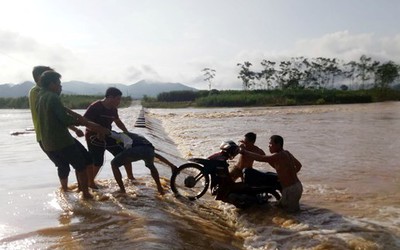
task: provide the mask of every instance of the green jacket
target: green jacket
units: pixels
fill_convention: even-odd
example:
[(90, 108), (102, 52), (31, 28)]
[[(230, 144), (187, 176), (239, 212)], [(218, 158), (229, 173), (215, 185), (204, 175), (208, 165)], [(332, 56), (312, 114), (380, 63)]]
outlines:
[(46, 151), (55, 151), (60, 150), (75, 143), (74, 139), (68, 130), (68, 126), (76, 124), (76, 119), (66, 113), (65, 107), (63, 105), (59, 96), (55, 93), (45, 89), (41, 89), (39, 94), (39, 98), (36, 103), (37, 107), (37, 119), (38, 130), (41, 136), (41, 141), (43, 146)]

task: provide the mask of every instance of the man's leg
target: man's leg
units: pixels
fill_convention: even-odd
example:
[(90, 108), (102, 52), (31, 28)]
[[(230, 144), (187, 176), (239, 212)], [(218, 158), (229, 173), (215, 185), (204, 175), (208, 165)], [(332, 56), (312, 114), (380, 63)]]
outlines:
[[(65, 192), (69, 191), (68, 184), (68, 177), (70, 172), (70, 168), (68, 163), (66, 162), (64, 162), (60, 159), (56, 160), (58, 161), (57, 165), (58, 165), (57, 169), (58, 175), (60, 182), (62, 190)], [(51, 157), (55, 157), (54, 155)], [(79, 185), (79, 180), (78, 183)]]
[(151, 175), (154, 180), (155, 181), (157, 186), (158, 192), (162, 195), (164, 194), (164, 190), (161, 185), (158, 171), (155, 166), (154, 163), (154, 156), (155, 158), (154, 148), (147, 147), (143, 147), (141, 153), (146, 167), (150, 169)]
[(76, 172), (77, 177), (79, 182), (80, 190), (82, 192), (85, 199), (90, 199), (94, 197), (89, 193), (88, 184), (88, 177), (87, 172), (88, 172), (87, 168), (91, 162), (91, 156), (85, 148), (79, 141), (75, 140), (74, 144), (63, 149), (61, 153), (66, 160), (71, 165), (72, 165)]
[(94, 189), (98, 189), (98, 187), (95, 182), (95, 179), (99, 172), (102, 165), (103, 165), (105, 149), (104, 147), (97, 146), (92, 144), (91, 142), (87, 141), (87, 144), (90, 156), (91, 156), (92, 160), (91, 162), (87, 164), (87, 171), (88, 183), (89, 187)]
[(128, 179), (132, 180), (136, 180), (135, 179), (133, 175), (132, 168), (132, 163), (131, 162), (124, 164), (124, 165), (127, 175)]
[(116, 165), (112, 165), (112, 169), (114, 177), (117, 183), (120, 188), (120, 192), (122, 193), (126, 193), (126, 192), (122, 179), (122, 175), (120, 171), (118, 166)]
[(57, 170), (61, 186), (61, 189), (66, 192), (69, 191), (68, 186), (68, 178), (70, 170), (69, 165), (68, 163), (62, 160), (63, 159), (59, 157), (56, 152), (49, 152), (45, 151), (41, 142), (39, 142), (39, 145), (42, 150), (55, 165), (57, 168)]
[(91, 164), (87, 166), (87, 170), (88, 186), (93, 189), (98, 189), (98, 187), (95, 182), (95, 178), (99, 171), (100, 167), (95, 166), (94, 164)]
[(164, 189), (162, 187), (161, 182), (160, 184), (159, 174), (156, 168), (153, 163), (153, 167), (150, 168), (152, 178), (153, 178), (156, 183), (158, 191), (162, 196), (164, 193)]
[[(126, 172), (127, 174), (128, 179), (133, 180), (135, 180), (134, 175), (133, 177), (132, 164), (130, 161), (128, 161), (123, 164)], [(107, 149), (113, 156), (117, 156), (118, 155), (124, 151), (124, 148), (123, 148), (116, 144), (113, 145)], [(108, 143), (111, 144), (113, 143), (113, 140), (110, 140), (106, 142)]]
[(88, 183), (87, 170), (85, 169), (81, 170), (76, 170), (78, 178), (80, 183), (80, 187), (83, 194), (83, 197), (86, 199), (90, 199), (94, 197), (89, 193), (88, 187)]
[(68, 189), (68, 176), (67, 178), (63, 178), (63, 179), (60, 178), (61, 187), (64, 192), (70, 191)]

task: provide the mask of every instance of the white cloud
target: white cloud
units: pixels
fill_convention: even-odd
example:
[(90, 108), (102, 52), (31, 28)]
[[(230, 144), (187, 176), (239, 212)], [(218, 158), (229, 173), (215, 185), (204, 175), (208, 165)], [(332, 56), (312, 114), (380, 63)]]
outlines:
[(292, 52), (293, 56), (320, 57), (320, 56), (324, 57), (337, 58), (347, 61), (359, 59), (361, 55), (366, 55), (377, 60), (390, 60), (399, 61), (400, 57), (400, 53), (392, 53), (400, 50), (399, 40), (400, 36), (388, 37), (383, 38), (378, 37), (371, 33), (359, 34), (352, 34), (347, 31), (343, 31), (324, 35), (319, 38), (304, 40), (304, 39), (297, 42)]

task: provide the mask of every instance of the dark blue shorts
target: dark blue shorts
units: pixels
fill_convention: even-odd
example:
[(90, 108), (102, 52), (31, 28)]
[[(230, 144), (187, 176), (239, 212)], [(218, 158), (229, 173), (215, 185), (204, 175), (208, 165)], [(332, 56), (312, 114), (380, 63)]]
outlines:
[(135, 146), (131, 148), (125, 150), (119, 154), (115, 156), (115, 158), (111, 161), (111, 165), (119, 167), (127, 163), (143, 160), (145, 162), (145, 166), (150, 169), (151, 169), (155, 168), (154, 163), (155, 152), (153, 146), (149, 144), (150, 145), (145, 145)]
[(88, 165), (92, 164), (92, 160), (91, 156), (84, 146), (77, 140), (75, 138), (75, 143), (60, 150), (54, 151), (48, 151), (47, 154), (51, 161), (57, 166), (58, 170), (58, 175), (61, 180), (68, 177), (70, 170), (70, 164), (77, 172), (84, 170)]

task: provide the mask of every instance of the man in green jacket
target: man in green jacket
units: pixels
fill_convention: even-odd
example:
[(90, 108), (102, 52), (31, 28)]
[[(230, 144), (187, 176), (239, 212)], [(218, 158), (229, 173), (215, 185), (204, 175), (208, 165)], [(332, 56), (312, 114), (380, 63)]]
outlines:
[(81, 116), (69, 114), (61, 102), (60, 95), (62, 88), (60, 79), (62, 75), (52, 70), (46, 71), (40, 76), (41, 89), (39, 93), (39, 98), (36, 103), (37, 119), (37, 124), (38, 130), (41, 136), (41, 140), (44, 151), (48, 154), (49, 158), (59, 167), (65, 168), (70, 165), (76, 170), (78, 181), (80, 188), (83, 193), (84, 198), (90, 198), (92, 197), (88, 190), (88, 183), (86, 167), (92, 164), (90, 155), (81, 143), (72, 137), (67, 128), (72, 125), (82, 125), (90, 128), (103, 136), (108, 133), (108, 130), (94, 123), (89, 121)]
[[(36, 106), (37, 101), (39, 97), (39, 93), (41, 88), (40, 85), (40, 77), (42, 73), (46, 71), (55, 70), (48, 66), (37, 65), (33, 68), (32, 73), (33, 78), (36, 85), (30, 89), (29, 94), (29, 104), (31, 112), (32, 120), (34, 128), (36, 135), (36, 139), (40, 147), (47, 156), (47, 152), (43, 148), (41, 141), (41, 135), (38, 129), (38, 122)], [(70, 170), (69, 165), (66, 165), (66, 169), (62, 169), (65, 164), (60, 167), (56, 166), (60, 180), (62, 190), (67, 191), (68, 189), (68, 174), (65, 178), (65, 173), (69, 173)], [(69, 129), (75, 132), (78, 137), (84, 136), (83, 131), (78, 128), (74, 126), (69, 126)]]

